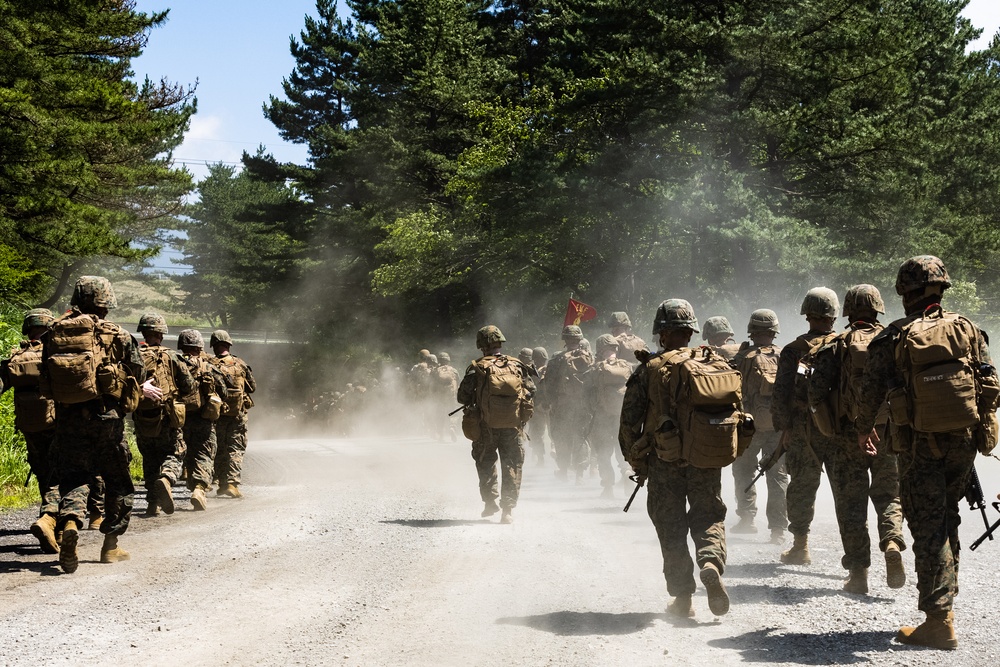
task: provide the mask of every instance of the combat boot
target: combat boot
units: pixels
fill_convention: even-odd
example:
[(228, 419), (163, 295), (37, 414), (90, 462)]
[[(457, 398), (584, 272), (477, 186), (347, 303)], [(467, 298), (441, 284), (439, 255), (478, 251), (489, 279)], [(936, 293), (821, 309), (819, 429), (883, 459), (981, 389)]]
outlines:
[(167, 515), (173, 514), (175, 509), (172, 493), (172, 488), (169, 480), (164, 477), (160, 477), (154, 483), (153, 487), (157, 503)]
[(952, 611), (940, 611), (936, 612), (927, 612), (925, 622), (916, 627), (904, 626), (898, 632), (896, 638), (901, 644), (924, 646), (936, 649), (947, 650), (953, 650), (957, 648), (958, 644), (954, 626), (954, 616)]
[(68, 519), (63, 528), (60, 544), (59, 557), (59, 563), (64, 572), (68, 573), (72, 573), (77, 570), (79, 562), (77, 555), (77, 548), (80, 526), (75, 519)]
[(216, 493), (216, 497), (221, 497), (227, 495), (229, 488), (229, 484), (220, 484), (220, 485)]
[(692, 618), (696, 615), (692, 605), (692, 596), (688, 595), (682, 595), (674, 598), (668, 605), (666, 610), (669, 615), (681, 618)]
[(116, 535), (106, 534), (102, 548), (100, 562), (107, 564), (130, 560), (130, 553), (118, 547), (118, 538)]
[(504, 508), (501, 516), (500, 523), (503, 524), (512, 524), (513, 520), (511, 510), (510, 508)]
[(495, 501), (496, 500), (490, 499), (492, 500), (486, 501), (484, 509), (481, 514), (481, 517), (486, 518), (491, 516), (495, 514), (501, 510)]
[(236, 484), (230, 484), (226, 486), (226, 490), (225, 495), (231, 498), (236, 499), (242, 499), (243, 495)]
[(867, 595), (869, 590), (868, 581), (868, 568), (856, 568), (850, 570), (848, 579), (844, 583), (843, 589), (845, 592), (862, 595)]
[(160, 510), (156, 500), (151, 494), (147, 494), (147, 507), (143, 517), (150, 518), (159, 516)]
[(88, 530), (99, 530), (103, 523), (104, 517), (101, 513), (94, 512), (89, 515), (89, 519)]
[(906, 576), (899, 547), (896, 543), (892, 542), (886, 548), (884, 555), (886, 566), (887, 585), (891, 588), (895, 589), (902, 588), (906, 582)]
[(50, 554), (55, 554), (59, 552), (59, 545), (55, 535), (56, 523), (56, 518), (51, 514), (46, 513), (41, 516), (34, 522), (30, 528), (31, 532), (38, 540), (43, 553)]
[(754, 534), (758, 533), (758, 529), (755, 525), (754, 518), (751, 516), (742, 516), (737, 524), (732, 527), (731, 532), (734, 534)]
[(791, 564), (804, 565), (812, 563), (808, 547), (808, 535), (793, 535), (793, 546), (788, 550), (782, 553), (780, 557), (780, 561), (785, 564)]
[(779, 528), (775, 528), (770, 530), (770, 543), (779, 545), (785, 543), (785, 531)]
[(205, 511), (207, 508), (207, 502), (205, 490), (206, 486), (202, 484), (198, 484), (192, 491), (191, 496), (191, 503), (195, 511)]
[(725, 615), (729, 611), (730, 605), (730, 599), (721, 578), (721, 574), (716, 566), (712, 563), (706, 563), (701, 569), (700, 574), (700, 578), (707, 591), (708, 597), (709, 607), (713, 614), (717, 616)]

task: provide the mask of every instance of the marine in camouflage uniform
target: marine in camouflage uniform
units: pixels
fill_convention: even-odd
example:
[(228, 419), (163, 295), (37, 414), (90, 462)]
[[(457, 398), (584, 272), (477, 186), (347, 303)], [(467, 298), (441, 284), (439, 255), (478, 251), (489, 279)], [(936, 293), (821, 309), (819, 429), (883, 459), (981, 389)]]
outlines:
[[(868, 500), (870, 496), (878, 518), (879, 547), (886, 561), (887, 583), (892, 588), (901, 588), (906, 582), (900, 551), (906, 548), (902, 533), (902, 514), (899, 498), (899, 481), (896, 456), (885, 447), (874, 457), (868, 456), (857, 447), (857, 433), (853, 421), (853, 398), (860, 387), (850, 386), (859, 381), (860, 374), (852, 372), (852, 359), (844, 347), (851, 338), (858, 335), (868, 337), (884, 329), (878, 321), (878, 314), (885, 311), (880, 293), (873, 285), (862, 284), (853, 287), (845, 294), (843, 313), (849, 320), (849, 329), (817, 354), (809, 384), (809, 402), (812, 407), (828, 399), (831, 392), (838, 398), (838, 433), (834, 438), (837, 445), (831, 452), (833, 464), (828, 470), (844, 552), (841, 565), (850, 573), (843, 590), (858, 594), (868, 594), (868, 570), (871, 564), (871, 542), (868, 527)], [(882, 434), (887, 418), (887, 411), (882, 410), (879, 422)]]
[(436, 355), (439, 364), (431, 372), (431, 395), (434, 400), (434, 406), (432, 412), (433, 420), (433, 434), (437, 440), (444, 441), (446, 432), (451, 441), (457, 441), (457, 434), (450, 414), (460, 379), (459, 371), (451, 365), (451, 355), (446, 352), (441, 352)]
[[(891, 428), (891, 445), (899, 453), (900, 495), (903, 512), (911, 532), (917, 574), (918, 608), (926, 614), (926, 621), (917, 627), (904, 626), (897, 635), (897, 641), (943, 649), (956, 649), (953, 608), (958, 591), (960, 502), (968, 486), (977, 449), (972, 428), (943, 433), (926, 433), (907, 425)], [(895, 287), (901, 297), (906, 317), (891, 324), (871, 342), (860, 394), (861, 413), (857, 420), (858, 443), (873, 455), (876, 450), (877, 434), (873, 431), (879, 406), (885, 401), (890, 385), (904, 377), (895, 357), (896, 347), (902, 343), (902, 329), (925, 314), (940, 308), (942, 292), (952, 285), (942, 261), (933, 255), (912, 257), (900, 266)], [(986, 336), (975, 327), (975, 339), (968, 342), (981, 364), (991, 364)]]
[(218, 482), (217, 496), (225, 496), (238, 499), (244, 497), (239, 488), (242, 483), (242, 468), (248, 440), (248, 413), (253, 404), (250, 394), (254, 393), (257, 387), (251, 368), (245, 361), (231, 354), (232, 339), (228, 332), (222, 329), (214, 331), (209, 341), (215, 356), (209, 360), (224, 378), (226, 395), (236, 392), (237, 387), (231, 386), (232, 380), (229, 374), (222, 371), (224, 367), (236, 368), (243, 377), (242, 395), (238, 398), (224, 397), (227, 404), (226, 408), (235, 401), (239, 408), (235, 412), (225, 409), (215, 424), (217, 447), (214, 463), (214, 475)]
[(832, 333), (839, 308), (837, 294), (825, 287), (818, 287), (807, 292), (800, 309), (811, 329), (783, 348), (780, 354), (772, 399), (771, 415), (775, 430), (780, 432), (786, 447), (785, 462), (790, 479), (786, 492), (786, 499), (789, 527), (794, 539), (792, 548), (781, 554), (781, 561), (790, 564), (807, 564), (811, 562), (808, 546), (808, 536), (815, 513), (815, 503), (824, 463), (830, 468), (837, 444), (833, 439), (820, 433), (814, 426), (808, 410), (807, 382), (800, 370), (800, 361), (814, 344)]
[[(476, 465), (481, 498), (484, 503), (483, 518), (488, 517), (502, 510), (501, 523), (508, 524), (513, 522), (512, 511), (518, 503), (524, 459), (524, 449), (522, 441), (523, 428), (491, 428), (481, 422), (479, 437), (472, 442), (472, 456)], [(505, 339), (498, 326), (489, 325), (477, 331), (477, 346), (482, 352), (479, 362), (499, 359), (510, 364), (516, 364), (529, 402), (536, 389), (531, 377), (533, 370), (516, 359), (499, 353)], [(475, 406), (486, 388), (478, 386), (476, 366), (472, 364), (468, 368), (457, 390), (457, 401), (464, 406)], [(499, 459), (502, 483), (498, 494), (498, 480), (496, 467)]]
[(733, 337), (735, 334), (727, 318), (723, 316), (714, 316), (707, 319), (702, 328), (702, 338), (709, 347), (723, 358), (727, 360), (732, 360), (740, 348)]
[[(778, 318), (774, 310), (760, 309), (752, 312), (747, 329), (751, 341), (743, 344), (730, 364), (742, 373), (744, 408), (756, 417), (756, 432), (749, 446), (734, 462), (732, 467), (737, 505), (736, 512), (740, 519), (730, 532), (754, 535), (757, 531), (754, 520), (757, 513), (757, 493), (755, 485), (751, 485), (760, 460), (767, 460), (778, 447), (778, 435), (770, 422), (771, 397), (761, 396), (759, 389), (760, 382), (756, 358), (771, 359), (780, 354), (781, 348), (772, 343), (780, 332)], [(772, 543), (782, 543), (788, 524), (786, 497), (789, 478), (783, 456), (765, 472), (767, 495), (766, 514)]]
[(204, 416), (205, 407), (198, 407), (212, 398), (213, 394), (218, 400), (217, 389), (225, 385), (225, 381), (221, 374), (211, 363), (204, 351), (204, 342), (201, 333), (194, 329), (187, 329), (178, 334), (178, 347), (183, 354), (182, 358), (195, 381), (196, 389), (189, 394), (180, 396), (186, 407), (186, 413), (183, 434), (186, 447), (185, 466), (188, 473), (186, 481), (187, 488), (191, 491), (191, 504), (196, 511), (203, 511), (207, 509), (206, 493), (212, 484), (214, 473), (214, 459), (217, 448), (217, 437), (215, 421)]
[(549, 359), (547, 351), (544, 347), (534, 347), (532, 351), (532, 363), (538, 376), (537, 389), (535, 397), (536, 408), (532, 419), (526, 427), (526, 434), (536, 457), (536, 463), (539, 467), (544, 465), (546, 452), (546, 439), (551, 440), (549, 433), (549, 411), (545, 408), (542, 396), (545, 386), (544, 380)]
[(432, 403), (427, 395), (430, 389), (430, 373), (436, 364), (432, 360), (432, 355), (428, 349), (421, 349), (418, 353), (418, 363), (411, 367), (407, 376), (407, 382), (414, 408), (421, 427), (425, 434), (430, 434), (433, 429)]
[(579, 327), (574, 325), (568, 325), (563, 328), (562, 337), (566, 349), (552, 358), (547, 366), (542, 400), (545, 408), (549, 410), (552, 445), (558, 468), (556, 475), (561, 479), (567, 479), (569, 471), (574, 471), (578, 485), (582, 482), (583, 474), (590, 462), (590, 454), (584, 434), (588, 419), (584, 395), (583, 374), (593, 365), (593, 355), (580, 347), (584, 337)]
[(601, 498), (614, 498), (613, 490), (616, 480), (612, 459), (620, 425), (620, 416), (626, 381), (632, 372), (634, 365), (626, 360), (618, 358), (619, 341), (611, 334), (603, 334), (596, 339), (597, 360), (593, 367), (584, 374), (587, 406), (592, 410), (587, 433), (592, 453), (597, 465), (603, 490)]
[(166, 395), (159, 401), (140, 406), (133, 414), (137, 447), (142, 455), (143, 473), (147, 504), (146, 516), (158, 516), (160, 508), (169, 515), (175, 511), (172, 490), (181, 475), (185, 453), (185, 446), (181, 428), (171, 424), (171, 415), (176, 413), (172, 402), (179, 396), (195, 391), (195, 384), (186, 363), (181, 360), (176, 352), (162, 346), (163, 338), (169, 332), (164, 317), (156, 313), (146, 313), (141, 317), (137, 330), (145, 338), (139, 352), (143, 357), (152, 360), (164, 353), (169, 361), (168, 371), (178, 394)]
[[(708, 592), (710, 609), (717, 615), (725, 614), (729, 607), (729, 599), (721, 580), (726, 560), (725, 518), (726, 508), (721, 496), (721, 468), (696, 468), (681, 460), (665, 461), (651, 451), (652, 429), (667, 415), (655, 414), (651, 399), (650, 383), (655, 376), (649, 370), (661, 354), (647, 355), (628, 380), (620, 417), (619, 443), (622, 453), (641, 478), (648, 479), (647, 510), (658, 536), (663, 558), (663, 570), (669, 595), (675, 598), (667, 608), (671, 614), (683, 617), (693, 616), (692, 597), (696, 589), (688, 543), (688, 534), (695, 544), (695, 559), (700, 569), (700, 577)], [(698, 332), (698, 323), (691, 305), (685, 300), (672, 299), (662, 302), (657, 311), (652, 334), (666, 352), (687, 347), (693, 333)]]
[[(105, 516), (100, 528), (105, 537), (101, 552), (101, 562), (110, 563), (128, 559), (130, 554), (118, 547), (118, 537), (126, 532), (130, 522), (134, 490), (129, 468), (131, 454), (125, 438), (124, 415), (117, 397), (106, 394), (92, 400), (75, 404), (56, 403), (56, 430), (50, 453), (60, 490), (58, 526), (62, 529), (59, 562), (64, 572), (73, 573), (78, 567), (77, 545), (78, 533), (87, 514), (90, 485), (95, 475), (101, 475), (106, 486)], [(118, 305), (109, 280), (96, 276), (83, 276), (76, 282), (70, 304), (73, 309), (63, 317), (79, 317), (82, 313), (96, 316), (98, 326), (104, 326), (114, 334), (109, 347), (111, 358), (109, 363), (140, 384), (146, 397), (159, 392), (145, 383), (145, 369), (134, 338), (119, 327), (103, 322), (109, 310)], [(58, 352), (49, 335), (44, 345), (43, 356), (47, 367), (49, 356)]]

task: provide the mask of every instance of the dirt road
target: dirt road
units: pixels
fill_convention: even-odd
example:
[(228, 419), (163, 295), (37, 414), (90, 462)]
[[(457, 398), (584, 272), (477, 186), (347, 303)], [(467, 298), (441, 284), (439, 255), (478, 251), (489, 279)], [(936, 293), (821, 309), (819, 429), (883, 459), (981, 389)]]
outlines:
[[(961, 649), (949, 654), (904, 648), (890, 641), (898, 625), (918, 621), (911, 552), (904, 553), (910, 580), (900, 592), (886, 588), (882, 558), (874, 558), (870, 597), (841, 593), (840, 548), (826, 485), (822, 489), (811, 566), (784, 566), (776, 562), (780, 547), (766, 543), (767, 536), (730, 536), (727, 580), (733, 605), (727, 617), (713, 618), (701, 589), (695, 599), (697, 618), (681, 622), (665, 616), (666, 594), (657, 542), (644, 508), (645, 490), (630, 513), (622, 514), (622, 486), (615, 501), (600, 500), (596, 478), (580, 486), (556, 481), (550, 467), (526, 466), (521, 502), (509, 527), (481, 519), (475, 474), (467, 443), (440, 444), (413, 437), (405, 440), (275, 440), (250, 443), (244, 501), (211, 499), (209, 511), (195, 514), (183, 500), (174, 516), (135, 520), (121, 544), (132, 553), (132, 561), (114, 565), (97, 564), (100, 535), (83, 534), (79, 572), (62, 575), (53, 557), (42, 555), (26, 528), (31, 518), (23, 513), (3, 516), (0, 532), (0, 664), (9, 665), (497, 665), (721, 665), (768, 664), (988, 665), (1000, 662), (994, 639), (1000, 541), (964, 554), (958, 617)], [(1000, 491), (1000, 463), (979, 459), (987, 490)], [(965, 511), (962, 537), (968, 545), (981, 530), (981, 518)], [(732, 501), (732, 481), (726, 471), (726, 502)]]

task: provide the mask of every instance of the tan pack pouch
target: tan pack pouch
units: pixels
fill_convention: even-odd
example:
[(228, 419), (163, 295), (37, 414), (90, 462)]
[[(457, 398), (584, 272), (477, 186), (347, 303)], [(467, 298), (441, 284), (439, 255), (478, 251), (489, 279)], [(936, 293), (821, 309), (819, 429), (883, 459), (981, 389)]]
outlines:
[(23, 433), (36, 433), (51, 429), (55, 424), (55, 403), (51, 400), (41, 397), (39, 393), (25, 389), (15, 390), (14, 399), (15, 427)]
[(770, 409), (771, 407), (771, 398), (759, 395), (753, 399), (752, 407), (755, 424), (755, 428), (763, 432), (774, 432), (774, 427)]
[(92, 352), (78, 353), (54, 354), (48, 358), (47, 368), (49, 380), (48, 387), (52, 397), (57, 402), (67, 404), (81, 403), (97, 399), (101, 394), (100, 390), (96, 381), (97, 376), (96, 359)]
[(209, 421), (217, 421), (221, 415), (221, 413), (223, 402), (219, 396), (213, 392), (207, 398), (203, 403), (200, 412), (201, 417)]
[(479, 409), (475, 407), (468, 407), (463, 410), (462, 426), (462, 430), (465, 437), (472, 441), (476, 441), (480, 439), (481, 435), (481, 415)]
[(186, 408), (183, 402), (177, 401), (168, 401), (165, 407), (166, 414), (171, 427), (179, 429), (184, 427), (186, 419)]
[(105, 364), (97, 368), (96, 375), (98, 388), (101, 394), (111, 396), (115, 398), (120, 398), (123, 390), (126, 377), (124, 370), (117, 365), (109, 364)]
[(738, 444), (738, 429), (742, 415), (734, 409), (717, 412), (707, 412), (695, 410), (690, 413), (688, 427), (685, 431), (683, 441), (683, 458), (691, 465), (698, 468), (720, 468), (730, 464), (737, 458)]
[(809, 410), (813, 423), (819, 432), (825, 436), (835, 436), (838, 432), (839, 421), (837, 411), (832, 406), (830, 400), (826, 399), (814, 406), (810, 406)]
[(905, 386), (897, 386), (889, 389), (886, 396), (886, 403), (888, 407), (890, 423), (896, 426), (908, 426), (911, 422), (910, 414), (911, 414), (908, 395)]
[(123, 380), (119, 398), (119, 407), (123, 415), (129, 413), (133, 412), (137, 409), (140, 399), (143, 395), (142, 390), (136, 378), (127, 375)]
[(690, 384), (689, 391), (691, 398), (691, 405), (708, 407), (713, 406), (731, 405), (741, 400), (741, 376), (738, 371), (732, 370), (701, 368), (699, 364), (691, 363), (688, 367), (690, 374), (689, 380)]
[(960, 360), (936, 365), (915, 373), (912, 377), (914, 428), (920, 432), (939, 433), (963, 429), (976, 425), (979, 421), (976, 392), (972, 369)]
[(521, 399), (518, 410), (518, 416), (521, 424), (525, 424), (530, 420), (534, 413), (534, 409), (533, 402), (528, 399)]
[(668, 417), (662, 417), (656, 429), (653, 431), (653, 448), (658, 458), (663, 461), (669, 462), (679, 460), (682, 456), (683, 451), (679, 427)]
[(243, 400), (243, 390), (236, 388), (227, 388), (222, 414), (228, 416), (235, 416), (240, 412)]

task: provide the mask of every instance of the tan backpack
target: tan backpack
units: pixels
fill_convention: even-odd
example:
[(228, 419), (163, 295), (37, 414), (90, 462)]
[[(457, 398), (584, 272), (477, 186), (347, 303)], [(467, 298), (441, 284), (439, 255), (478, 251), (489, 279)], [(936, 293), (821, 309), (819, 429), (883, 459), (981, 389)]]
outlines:
[(18, 348), (13, 350), (8, 361), (8, 372), (14, 393), (15, 428), (24, 433), (35, 433), (52, 429), (55, 423), (55, 403), (50, 399), (42, 396), (39, 389), (42, 365), (42, 341), (23, 341)]
[(780, 347), (769, 345), (762, 347), (755, 347), (749, 350), (740, 362), (740, 369), (743, 374), (743, 395), (745, 408), (753, 414), (756, 430), (774, 432), (771, 414), (771, 407), (780, 351)]
[(152, 379), (155, 386), (159, 388), (163, 394), (159, 402), (145, 397), (140, 398), (138, 409), (143, 411), (155, 409), (173, 401), (177, 394), (177, 388), (174, 377), (171, 351), (162, 346), (148, 346), (142, 345), (139, 350), (147, 373), (147, 380)]
[(625, 360), (616, 358), (615, 360), (598, 362), (594, 368), (596, 387), (596, 408), (603, 413), (619, 413), (622, 407), (626, 383), (632, 372), (632, 365)]
[(221, 410), (221, 416), (236, 416), (242, 411), (245, 403), (244, 399), (246, 392), (246, 372), (243, 364), (230, 354), (225, 356), (212, 359), (212, 363), (221, 371), (225, 381), (225, 393)]
[(95, 315), (71, 311), (53, 322), (48, 333), (41, 384), (42, 393), (59, 403), (74, 404), (86, 402), (105, 396), (121, 399), (120, 406), (124, 412), (134, 411), (138, 396), (138, 382), (126, 374), (121, 362), (124, 356), (124, 348), (121, 341), (122, 329), (116, 324), (100, 319)]
[(487, 356), (473, 362), (476, 374), (477, 397), (476, 402), (483, 423), (490, 428), (521, 428), (530, 418), (533, 411), (533, 406), (524, 382), (526, 371), (522, 363), (514, 358), (502, 354), (494, 356)]
[(860, 389), (868, 354), (868, 348), (871, 341), (879, 334), (883, 327), (878, 324), (856, 328), (844, 333), (842, 338), (840, 400), (841, 413), (853, 425), (860, 413)]

